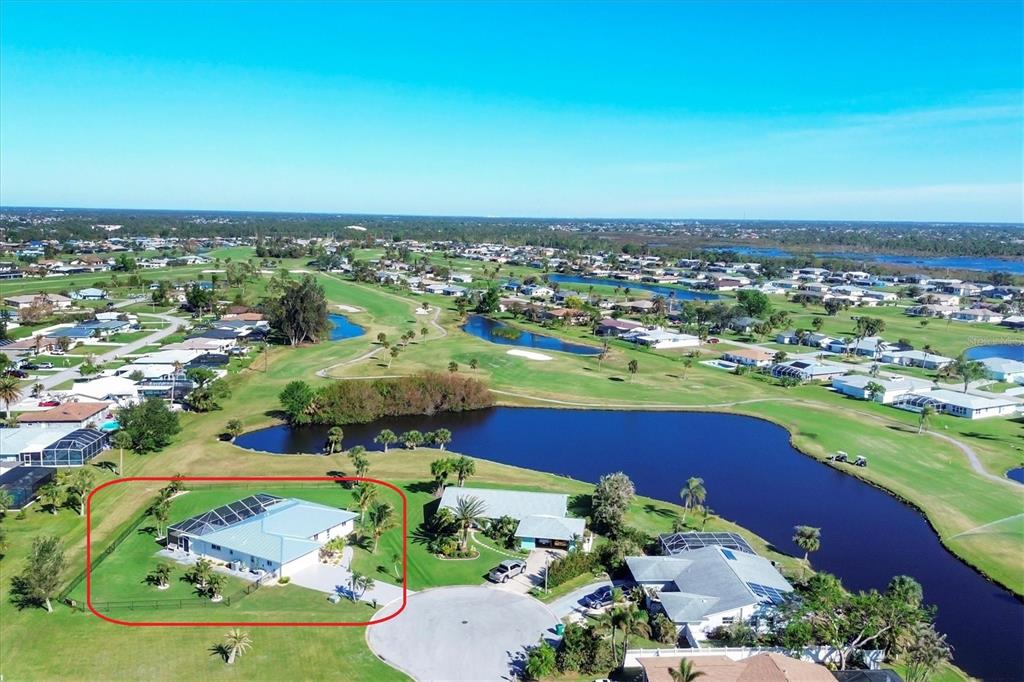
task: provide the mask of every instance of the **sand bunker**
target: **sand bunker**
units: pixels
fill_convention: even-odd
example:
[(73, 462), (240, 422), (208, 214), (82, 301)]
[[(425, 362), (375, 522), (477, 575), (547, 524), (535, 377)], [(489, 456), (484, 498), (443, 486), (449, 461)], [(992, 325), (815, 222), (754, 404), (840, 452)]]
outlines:
[(552, 357), (541, 353), (530, 351), (517, 349), (507, 350), (507, 354), (532, 360), (543, 361), (547, 361), (552, 359)]

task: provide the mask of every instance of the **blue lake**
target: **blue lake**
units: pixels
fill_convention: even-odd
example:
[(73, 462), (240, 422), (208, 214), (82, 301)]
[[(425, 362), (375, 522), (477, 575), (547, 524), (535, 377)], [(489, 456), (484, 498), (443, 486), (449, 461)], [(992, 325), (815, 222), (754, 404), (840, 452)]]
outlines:
[(351, 322), (346, 316), (339, 314), (329, 314), (328, 319), (331, 327), (330, 330), (329, 340), (334, 341), (357, 337), (362, 335), (366, 332), (362, 327)]
[[(852, 252), (816, 252), (812, 255), (821, 258), (839, 258), (856, 262), (869, 263), (878, 263), (915, 268), (933, 268), (959, 270), (971, 270), (991, 272), (996, 271), (1024, 274), (1024, 260), (961, 256), (933, 257), (891, 254), (876, 254)], [(781, 258), (799, 255), (777, 247), (721, 246), (714, 249), (722, 251), (731, 251), (739, 255), (748, 255)]]
[[(452, 450), (481, 458), (594, 482), (603, 474), (621, 470), (631, 477), (641, 495), (679, 503), (679, 490), (688, 476), (702, 476), (708, 491), (708, 504), (716, 513), (756, 532), (785, 553), (801, 553), (791, 540), (795, 524), (821, 527), (822, 548), (811, 556), (814, 567), (839, 575), (849, 589), (883, 589), (892, 575), (910, 574), (922, 583), (926, 601), (938, 606), (937, 625), (955, 648), (955, 662), (971, 674), (989, 680), (1024, 680), (1024, 605), (1017, 597), (986, 580), (945, 550), (923, 516), (886, 493), (794, 450), (783, 427), (735, 414), (497, 408), (473, 412), (397, 418), (366, 425), (345, 425), (345, 448), (360, 444), (374, 450), (373, 438), (382, 429), (428, 431), (443, 427), (453, 431)], [(279, 426), (244, 434), (235, 441), (241, 447), (277, 453), (322, 452), (328, 427), (291, 428)]]
[(1006, 472), (1006, 476), (1012, 480), (1024, 484), (1024, 467), (1020, 467), (1018, 468), (1012, 469)]
[[(558, 273), (550, 273), (547, 278), (552, 282), (587, 286), (592, 285), (618, 286), (624, 289), (628, 288), (632, 291), (643, 290), (662, 296), (668, 299), (683, 300), (697, 300), (706, 301), (717, 300), (719, 296), (680, 288), (633, 281), (588, 277)], [(584, 290), (579, 293), (587, 294)]]
[(576, 344), (564, 341), (558, 338), (532, 332), (519, 330), (518, 336), (510, 338), (494, 333), (496, 329), (516, 329), (481, 315), (471, 315), (462, 327), (465, 332), (477, 337), (496, 344), (510, 345), (549, 351), (564, 352), (582, 355), (599, 355), (602, 348), (580, 344)]
[(995, 357), (1011, 359), (1024, 362), (1024, 337), (1021, 344), (1000, 344), (977, 346), (971, 348), (966, 351), (967, 358), (974, 360), (978, 360)]

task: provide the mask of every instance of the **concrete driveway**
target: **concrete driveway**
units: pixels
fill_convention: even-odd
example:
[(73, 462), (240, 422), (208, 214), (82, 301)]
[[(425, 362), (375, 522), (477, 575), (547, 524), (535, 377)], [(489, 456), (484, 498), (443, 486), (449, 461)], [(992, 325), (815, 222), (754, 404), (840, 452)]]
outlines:
[(528, 594), (533, 587), (542, 586), (544, 579), (544, 572), (549, 562), (557, 558), (566, 552), (557, 550), (535, 549), (530, 552), (526, 559), (527, 564), (526, 569), (523, 573), (516, 576), (505, 583), (486, 583), (495, 588), (513, 592), (519, 594)]
[[(393, 619), (367, 628), (367, 640), (371, 650), (385, 662), (416, 679), (430, 682), (452, 680), (516, 680), (524, 662), (526, 648), (535, 645), (543, 635), (554, 640), (553, 628), (559, 621), (547, 606), (530, 597), (484, 586), (459, 586), (431, 589), (409, 596), (406, 608)], [(375, 615), (375, 619), (394, 613), (401, 607), (400, 602), (390, 604)]]
[[(351, 548), (347, 547), (348, 554), (347, 562), (343, 559), (344, 565), (318, 564), (298, 571), (291, 576), (291, 582), (302, 587), (330, 594), (338, 594), (346, 598), (351, 598), (351, 571), (346, 567), (351, 560)], [(358, 599), (368, 603), (387, 604), (402, 597), (403, 587), (376, 580), (373, 587), (358, 595)]]

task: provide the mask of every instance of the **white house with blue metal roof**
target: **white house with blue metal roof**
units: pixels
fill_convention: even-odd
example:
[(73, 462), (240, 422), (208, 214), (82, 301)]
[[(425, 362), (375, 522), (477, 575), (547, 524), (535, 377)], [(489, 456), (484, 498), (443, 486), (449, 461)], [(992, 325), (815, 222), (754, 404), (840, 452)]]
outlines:
[(356, 513), (295, 498), (287, 499), (264, 493), (259, 493), (169, 526), (167, 544), (196, 556), (230, 564), (232, 568), (288, 576), (318, 563), (320, 548), (330, 540), (349, 535), (354, 529)]

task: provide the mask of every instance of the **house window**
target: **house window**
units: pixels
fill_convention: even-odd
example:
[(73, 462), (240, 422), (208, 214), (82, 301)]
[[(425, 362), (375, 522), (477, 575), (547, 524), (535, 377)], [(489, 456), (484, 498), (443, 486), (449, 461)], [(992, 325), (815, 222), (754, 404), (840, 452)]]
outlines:
[(211, 544), (211, 549), (216, 550), (220, 550), (222, 549), (221, 546), (215, 544)]
[(735, 619), (734, 617), (723, 617), (722, 620), (722, 624), (725, 625), (730, 625), (734, 623)]

